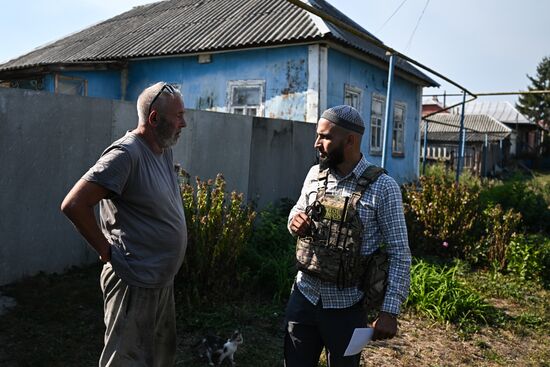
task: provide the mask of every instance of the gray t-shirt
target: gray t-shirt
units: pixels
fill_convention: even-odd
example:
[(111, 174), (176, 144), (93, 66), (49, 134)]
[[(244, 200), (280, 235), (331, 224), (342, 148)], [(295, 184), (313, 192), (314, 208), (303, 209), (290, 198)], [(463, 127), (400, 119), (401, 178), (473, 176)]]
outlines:
[(155, 154), (141, 137), (128, 131), (124, 137), (116, 141), (104, 151), (96, 163), (82, 178), (87, 181), (96, 183), (111, 191), (111, 195), (100, 202), (100, 219), (102, 231), (111, 244), (111, 264), (116, 274), (128, 284), (148, 288), (164, 287), (170, 285), (181, 265), (187, 245), (187, 231), (181, 196), (173, 163), (172, 151), (168, 148), (160, 155)]

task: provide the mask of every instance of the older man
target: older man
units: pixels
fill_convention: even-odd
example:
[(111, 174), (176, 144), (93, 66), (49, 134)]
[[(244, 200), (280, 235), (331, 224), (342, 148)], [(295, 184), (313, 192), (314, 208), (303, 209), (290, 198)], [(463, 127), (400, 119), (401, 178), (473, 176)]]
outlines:
[[(96, 252), (104, 264), (100, 280), (104, 298), (105, 343), (99, 366), (170, 366), (174, 364), (176, 344), (175, 309), (173, 289), (174, 278), (183, 260), (187, 244), (187, 229), (173, 159), (171, 147), (176, 143), (186, 123), (184, 117), (185, 111), (181, 93), (169, 84), (160, 82), (145, 89), (136, 101), (139, 120), (137, 127), (109, 146), (97, 161), (72, 188), (63, 201), (61, 209)], [(101, 230), (95, 219), (94, 208), (99, 202)]]
[(314, 146), (320, 154), (320, 164), (312, 167), (306, 177), (299, 200), (290, 212), (288, 225), (291, 233), (298, 236), (297, 255), (298, 272), (286, 310), (286, 330), (284, 350), (285, 367), (316, 367), (323, 347), (328, 351), (328, 366), (333, 367), (359, 366), (361, 355), (343, 356), (355, 328), (367, 327), (364, 292), (356, 286), (361, 283), (364, 272), (362, 259), (376, 251), (383, 245), (389, 257), (389, 273), (387, 286), (378, 317), (374, 324), (374, 339), (392, 338), (397, 333), (397, 319), (401, 304), (407, 297), (410, 278), (409, 274), (411, 260), (400, 190), (396, 182), (366, 160), (360, 150), (364, 126), (361, 116), (353, 107), (343, 105), (331, 108), (324, 112), (317, 126), (317, 136)]

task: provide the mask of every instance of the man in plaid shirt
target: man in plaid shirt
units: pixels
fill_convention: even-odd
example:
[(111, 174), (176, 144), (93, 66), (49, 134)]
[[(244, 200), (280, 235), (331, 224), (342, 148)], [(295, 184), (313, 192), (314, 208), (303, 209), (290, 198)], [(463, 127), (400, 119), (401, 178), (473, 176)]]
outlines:
[[(299, 271), (288, 302), (285, 321), (286, 329), (284, 351), (285, 367), (316, 367), (323, 347), (327, 350), (329, 367), (359, 366), (361, 355), (343, 356), (355, 328), (367, 327), (366, 312), (363, 301), (363, 293), (355, 286), (340, 289), (335, 283), (324, 281), (313, 275)], [(388, 287), (377, 319), (373, 322), (374, 332), (373, 339), (385, 339), (394, 337), (397, 332), (397, 317), (409, 291), (411, 258), (399, 185), (389, 176), (383, 173), (362, 195), (356, 207), (363, 226), (363, 238), (361, 246), (361, 255), (370, 255), (383, 244), (389, 257)], [(306, 213), (306, 207), (314, 202), (317, 194), (319, 169), (330, 168), (326, 190), (327, 194), (349, 197), (355, 190), (358, 179), (370, 164), (360, 152), (361, 141), (364, 130), (364, 124), (360, 115), (352, 106), (336, 106), (325, 111), (317, 124), (317, 136), (314, 146), (320, 153), (320, 164), (312, 167), (306, 177), (299, 200), (290, 212), (288, 226), (291, 234), (305, 236), (310, 230), (312, 220)]]

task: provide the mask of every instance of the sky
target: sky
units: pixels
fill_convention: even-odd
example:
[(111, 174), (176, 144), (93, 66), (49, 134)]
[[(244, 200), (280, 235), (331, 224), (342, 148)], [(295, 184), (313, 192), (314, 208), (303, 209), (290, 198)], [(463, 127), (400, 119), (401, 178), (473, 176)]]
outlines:
[[(530, 83), (526, 75), (536, 76), (536, 67), (544, 56), (550, 56), (550, 1), (546, 0), (383, 0), (327, 0), (333, 5), (392, 48), (437, 71), (474, 93), (511, 92), (526, 90)], [(0, 63), (29, 52), (35, 48), (56, 40), (128, 10), (134, 6), (155, 2), (150, 0), (40, 0), (10, 1), (4, 0), (2, 6), (4, 16), (0, 22)], [(460, 93), (457, 88), (436, 77), (432, 76), (443, 87), (423, 89), (425, 94)], [(515, 103), (517, 96), (500, 96), (496, 97), (481, 97), (479, 101), (496, 100), (506, 100)], [(460, 99), (448, 97), (446, 102), (451, 103)]]

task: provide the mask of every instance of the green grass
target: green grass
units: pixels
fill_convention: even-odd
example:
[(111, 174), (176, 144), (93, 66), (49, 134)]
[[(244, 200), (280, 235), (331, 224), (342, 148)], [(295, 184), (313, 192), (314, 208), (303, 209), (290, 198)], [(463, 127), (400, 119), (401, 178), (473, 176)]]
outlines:
[(523, 280), (517, 276), (512, 274), (504, 274), (494, 271), (480, 271), (466, 272), (461, 275), (462, 279), (473, 287), (486, 299), (500, 299), (507, 300), (512, 308), (507, 316), (500, 319), (501, 326), (521, 334), (529, 334), (529, 332), (547, 332), (550, 328), (550, 295), (548, 291), (544, 289), (540, 282), (532, 280)]
[(416, 311), (437, 321), (454, 323), (464, 332), (476, 331), (479, 325), (486, 324), (489, 318), (495, 311), (478, 293), (466, 285), (458, 276), (462, 270), (461, 264), (445, 265), (433, 264), (421, 259), (415, 261), (411, 269), (411, 281), (410, 294), (405, 305)]

